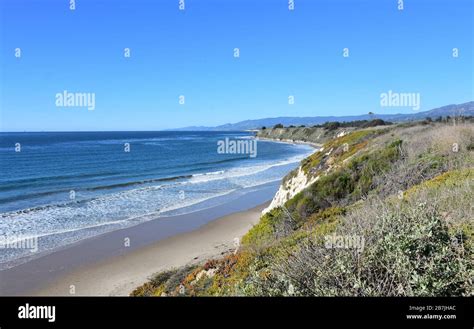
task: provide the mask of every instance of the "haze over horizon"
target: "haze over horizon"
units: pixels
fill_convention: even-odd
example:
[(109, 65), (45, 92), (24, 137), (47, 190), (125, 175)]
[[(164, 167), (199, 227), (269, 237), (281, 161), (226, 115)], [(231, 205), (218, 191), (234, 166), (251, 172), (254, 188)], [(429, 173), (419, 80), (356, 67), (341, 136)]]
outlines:
[[(64, 131), (157, 130), (191, 126), (214, 126), (246, 120), (273, 117), (341, 116), (365, 114), (370, 111), (380, 114), (414, 113), (411, 107), (380, 107), (380, 94), (392, 91), (402, 93), (420, 93), (420, 111), (471, 101), (474, 97), (472, 88), (473, 78), (472, 1), (456, 0), (456, 6), (447, 6), (443, 1), (405, 2), (404, 10), (398, 10), (396, 1), (322, 1), (317, 3), (307, 0), (296, 0), (294, 10), (290, 11), (286, 2), (255, 1), (186, 1), (185, 11), (180, 11), (177, 2), (144, 1), (113, 4), (103, 1), (81, 0), (75, 10), (70, 10), (68, 2), (29, 2), (25, 0), (7, 0), (0, 3), (2, 14), (0, 52), (1, 72), (0, 131)], [(72, 108), (55, 106), (56, 95), (63, 92), (95, 94), (95, 108), (91, 111), (84, 107)], [(124, 57), (124, 48), (130, 48), (130, 57)], [(179, 103), (180, 95), (185, 96), (185, 105)], [(21, 49), (21, 57), (15, 57), (16, 48)], [(239, 48), (240, 57), (234, 57), (235, 48)], [(453, 57), (453, 48), (458, 48), (458, 57)], [(289, 104), (289, 96), (294, 96), (294, 104)], [(348, 48), (348, 57), (344, 57), (344, 48)]]

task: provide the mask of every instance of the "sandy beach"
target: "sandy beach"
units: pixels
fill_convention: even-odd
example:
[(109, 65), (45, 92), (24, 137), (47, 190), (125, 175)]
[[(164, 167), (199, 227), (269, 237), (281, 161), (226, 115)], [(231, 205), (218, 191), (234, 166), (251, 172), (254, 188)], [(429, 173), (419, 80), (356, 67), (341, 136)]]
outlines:
[(44, 288), (32, 293), (38, 296), (56, 296), (69, 295), (70, 286), (75, 285), (76, 295), (99, 296), (128, 296), (133, 289), (142, 284), (154, 273), (175, 267), (179, 267), (191, 263), (200, 262), (213, 257), (218, 257), (225, 253), (235, 250), (234, 239), (243, 236), (252, 226), (258, 222), (261, 212), (268, 203), (249, 210), (225, 216), (209, 223), (196, 230), (159, 241), (151, 245), (120, 256), (116, 256), (108, 260), (80, 268)]
[(158, 272), (175, 267), (179, 267), (191, 263), (198, 263), (213, 257), (217, 257), (235, 250), (235, 239), (243, 236), (252, 226), (258, 222), (262, 211), (268, 204), (278, 186), (278, 181), (245, 194), (236, 196), (233, 201), (196, 212), (167, 218), (160, 218), (131, 227), (111, 232), (92, 238), (0, 272), (0, 295), (16, 296), (127, 296), (136, 287), (146, 282), (149, 277)]

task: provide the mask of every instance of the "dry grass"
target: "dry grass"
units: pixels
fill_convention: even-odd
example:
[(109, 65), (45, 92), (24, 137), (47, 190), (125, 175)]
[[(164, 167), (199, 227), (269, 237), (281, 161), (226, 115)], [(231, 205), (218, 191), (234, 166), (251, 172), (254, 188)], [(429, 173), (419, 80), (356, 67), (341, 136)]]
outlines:
[[(437, 123), (411, 124), (390, 127), (351, 144), (361, 146), (354, 149), (349, 158), (337, 153), (337, 146), (331, 156), (325, 157), (318, 153), (302, 162), (308, 172), (319, 171), (331, 159), (336, 162), (327, 175), (285, 204), (288, 209), (278, 208), (265, 215), (243, 240), (247, 256), (236, 266), (229, 266), (225, 276), (217, 275), (203, 287), (196, 285), (193, 289), (199, 294), (338, 296), (474, 296), (474, 210), (472, 199), (474, 192), (474, 123), (456, 124)], [(327, 248), (324, 243), (328, 235), (355, 237), (364, 241), (363, 248)], [(358, 177), (357, 184), (362, 178), (367, 179), (366, 190), (352, 198), (354, 189), (348, 188), (337, 194), (330, 190), (341, 186), (333, 184), (341, 179)], [(183, 276), (177, 272), (163, 283), (161, 279), (139, 291), (139, 295), (152, 294), (162, 288), (170, 290), (181, 282)], [(342, 140), (364, 135), (364, 129), (341, 139), (331, 139), (327, 145), (338, 146)], [(390, 147), (396, 147), (396, 157), (391, 152)]]
[[(375, 143), (379, 143), (392, 138), (398, 138), (403, 141), (401, 159), (393, 165), (391, 170), (376, 178), (375, 184), (380, 186), (378, 193), (384, 197), (402, 191), (445, 172), (465, 168), (474, 167), (474, 159), (473, 152), (468, 150), (468, 146), (473, 143), (474, 137), (474, 125), (470, 124), (461, 124), (456, 126), (441, 124), (432, 124), (432, 125), (395, 129), (391, 134), (382, 136)], [(457, 144), (457, 151), (455, 147)]]
[[(369, 152), (377, 152), (393, 140), (402, 140), (400, 159), (391, 165), (391, 169), (374, 178), (374, 191), (362, 200), (349, 206), (346, 214), (341, 218), (334, 235), (364, 238), (365, 250), (351, 249), (329, 249), (324, 246), (324, 236), (315, 234), (299, 242), (298, 248), (283, 259), (273, 259), (269, 261), (272, 274), (262, 280), (257, 276), (252, 278), (253, 293), (259, 295), (370, 296), (470, 296), (474, 294), (474, 261), (473, 250), (474, 214), (472, 200), (474, 193), (473, 152), (469, 145), (473, 144), (474, 132), (472, 124), (449, 125), (443, 124), (431, 124), (422, 126), (396, 127), (388, 133), (372, 139), (367, 148)], [(397, 192), (408, 190), (400, 200)]]

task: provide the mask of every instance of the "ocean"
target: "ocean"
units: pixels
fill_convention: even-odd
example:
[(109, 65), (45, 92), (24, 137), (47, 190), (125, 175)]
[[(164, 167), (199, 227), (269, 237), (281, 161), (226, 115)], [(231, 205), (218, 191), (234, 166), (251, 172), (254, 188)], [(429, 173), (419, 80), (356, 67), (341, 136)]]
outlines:
[[(126, 227), (163, 216), (172, 216), (191, 212), (227, 202), (231, 194), (254, 190), (267, 183), (278, 181), (313, 151), (309, 146), (263, 141), (257, 141), (257, 152), (255, 157), (245, 154), (222, 153), (217, 151), (219, 142), (232, 140), (252, 142), (253, 134), (246, 132), (54, 132), (39, 133), (0, 133), (0, 237), (12, 244), (27, 239), (38, 239), (39, 252), (51, 251), (63, 246), (106, 232)], [(24, 248), (2, 248), (0, 240), (0, 269), (32, 256), (30, 251)]]

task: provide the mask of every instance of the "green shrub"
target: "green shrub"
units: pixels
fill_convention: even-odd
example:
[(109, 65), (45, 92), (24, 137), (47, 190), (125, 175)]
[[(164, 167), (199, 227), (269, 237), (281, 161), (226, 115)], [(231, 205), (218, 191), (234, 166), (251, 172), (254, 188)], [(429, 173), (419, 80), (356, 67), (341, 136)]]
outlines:
[(281, 210), (277, 208), (272, 210), (261, 217), (259, 222), (250, 229), (242, 238), (241, 243), (244, 245), (260, 246), (273, 239), (274, 235), (275, 228), (275, 223), (278, 221), (281, 214)]
[[(295, 295), (336, 296), (453, 296), (472, 295), (473, 264), (465, 254), (464, 242), (450, 233), (443, 217), (435, 208), (424, 204), (418, 206), (392, 210), (381, 214), (378, 218), (370, 220), (370, 225), (360, 225), (361, 223), (347, 223), (346, 230), (336, 229), (337, 234), (358, 234), (365, 237), (365, 247), (361, 253), (353, 250), (325, 248), (320, 239), (314, 239), (305, 244), (282, 263), (273, 265), (275, 274), (266, 280), (254, 280), (253, 285), (258, 287), (257, 291), (264, 295), (287, 294), (290, 284)], [(363, 226), (370, 231), (360, 230)], [(360, 217), (361, 222), (368, 221)]]

